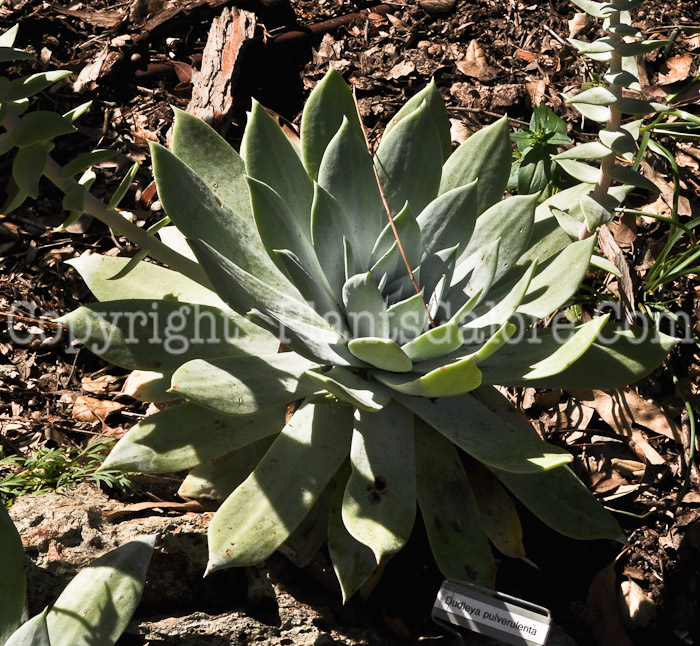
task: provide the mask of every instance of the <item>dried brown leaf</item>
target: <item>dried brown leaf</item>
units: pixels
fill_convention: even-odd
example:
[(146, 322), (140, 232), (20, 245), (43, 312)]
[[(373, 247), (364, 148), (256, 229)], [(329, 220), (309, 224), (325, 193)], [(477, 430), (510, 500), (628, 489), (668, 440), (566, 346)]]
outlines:
[(82, 422), (92, 422), (103, 421), (110, 415), (124, 408), (124, 405), (118, 402), (100, 400), (89, 396), (79, 396), (75, 401), (72, 411), (73, 418)]
[(574, 38), (586, 29), (590, 25), (591, 21), (590, 17), (585, 12), (577, 12), (571, 20), (568, 20), (569, 38)]
[(475, 38), (469, 44), (466, 51), (465, 58), (456, 62), (456, 66), (460, 72), (466, 75), (477, 79), (483, 82), (492, 80), (497, 77), (497, 72), (491, 67), (487, 60), (484, 52), (481, 46)]
[(688, 78), (691, 74), (691, 70), (694, 58), (690, 53), (686, 53), (669, 58), (663, 63), (660, 69), (658, 80), (659, 85), (668, 85), (682, 81)]
[(636, 582), (629, 580), (621, 582), (619, 599), (622, 618), (627, 625), (633, 628), (646, 628), (649, 624), (656, 614), (656, 607), (653, 601)]

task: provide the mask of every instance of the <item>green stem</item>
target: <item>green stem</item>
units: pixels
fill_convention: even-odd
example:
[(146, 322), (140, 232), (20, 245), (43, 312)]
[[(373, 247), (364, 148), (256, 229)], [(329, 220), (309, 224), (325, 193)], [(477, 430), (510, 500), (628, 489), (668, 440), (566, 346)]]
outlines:
[[(211, 288), (210, 283), (200, 266), (195, 262), (170, 248), (158, 239), (131, 222), (115, 209), (108, 209), (103, 202), (88, 192), (85, 198), (84, 211), (99, 220), (119, 235), (123, 236), (131, 242), (147, 252), (153, 258), (206, 287)], [(61, 176), (62, 167), (49, 155), (43, 174), (50, 181), (65, 194), (79, 186), (73, 178)], [(18, 127), (20, 120), (11, 110), (6, 110), (2, 124), (8, 132), (14, 132)]]

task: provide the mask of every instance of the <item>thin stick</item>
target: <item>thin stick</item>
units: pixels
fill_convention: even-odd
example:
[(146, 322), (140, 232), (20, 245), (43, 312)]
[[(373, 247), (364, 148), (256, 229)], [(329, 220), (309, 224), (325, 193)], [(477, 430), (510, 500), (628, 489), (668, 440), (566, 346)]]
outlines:
[(378, 169), (371, 155), (368, 137), (360, 112), (355, 90), (353, 87), (353, 97), (367, 152), (372, 162), (372, 166), (384, 208), (399, 250), (408, 272), (409, 277), (414, 288), (421, 298), (431, 328), (436, 327), (435, 321), (430, 314), (429, 309), (424, 299), (420, 288), (413, 273), (393, 218), (389, 204), (381, 181), (379, 175)]

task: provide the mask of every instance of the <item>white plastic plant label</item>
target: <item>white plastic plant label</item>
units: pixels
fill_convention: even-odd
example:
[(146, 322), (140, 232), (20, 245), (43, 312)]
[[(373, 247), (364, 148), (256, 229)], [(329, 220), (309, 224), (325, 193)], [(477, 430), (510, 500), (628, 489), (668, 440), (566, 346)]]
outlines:
[(519, 599), (465, 582), (453, 580), (446, 580), (439, 590), (432, 612), (433, 621), (451, 630), (456, 625), (498, 639), (507, 644), (518, 646), (545, 646), (551, 622), (551, 613), (547, 609)]

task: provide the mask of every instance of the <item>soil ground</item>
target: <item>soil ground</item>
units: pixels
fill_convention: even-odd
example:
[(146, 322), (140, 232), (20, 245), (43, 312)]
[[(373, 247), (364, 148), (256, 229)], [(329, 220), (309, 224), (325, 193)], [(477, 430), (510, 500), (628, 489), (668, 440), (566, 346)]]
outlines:
[[(575, 644), (700, 644), (700, 539), (698, 474), (689, 464), (690, 422), (685, 401), (698, 410), (698, 347), (689, 342), (678, 347), (665, 366), (634, 388), (617, 394), (525, 391), (511, 394), (544, 435), (575, 453), (577, 473), (605, 503), (618, 511), (629, 545), (572, 542), (547, 530), (523, 510), (528, 558), (539, 567), (507, 559), (501, 561), (498, 589), (548, 607)], [(572, 32), (584, 39), (596, 37), (596, 23), (582, 23), (567, 0), (479, 0), (390, 2), (374, 11), (375, 3), (350, 0), (261, 0), (245, 4), (266, 28), (265, 35), (242, 53), (228, 138), (237, 148), (252, 96), (292, 124), (298, 124), (303, 101), (331, 63), (356, 88), (362, 115), (373, 140), (399, 106), (433, 77), (445, 99), (457, 141), (506, 113), (514, 129), (528, 122), (533, 104), (543, 100), (567, 121), (572, 139), (585, 142), (594, 130), (563, 102), (560, 95), (593, 80), (598, 65), (583, 61), (565, 41)], [(191, 93), (191, 71), (204, 47), (211, 22), (223, 5), (204, 1), (148, 30), (142, 27), (178, 3), (103, 0), (62, 6), (30, 0), (11, 0), (0, 8), (0, 26), (21, 25), (16, 45), (37, 54), (37, 61), (23, 62), (7, 74), (53, 69), (72, 70), (72, 76), (37, 98), (42, 108), (66, 111), (89, 99), (93, 108), (80, 120), (80, 135), (61, 139), (53, 155), (60, 161), (95, 147), (114, 148), (120, 155), (99, 169), (94, 193), (107, 199), (133, 161), (142, 163), (124, 204), (146, 226), (163, 217), (152, 191), (147, 141), (165, 141), (173, 105), (186, 109)], [(39, 199), (0, 219), (0, 314), (15, 317), (0, 333), (0, 443), (5, 455), (29, 456), (39, 448), (82, 446), (97, 437), (118, 438), (146, 413), (146, 407), (118, 394), (126, 374), (69, 343), (45, 318), (70, 311), (93, 298), (66, 260), (88, 251), (132, 256), (135, 250), (99, 223), (85, 218), (61, 233), (54, 229), (64, 220), (60, 195), (47, 184)], [(427, 617), (441, 577), (425, 556), (425, 538), (419, 533), (393, 563), (368, 601), (353, 600), (349, 612), (376, 626), (375, 643), (417, 643), (440, 634)], [(700, 36), (692, 30), (673, 31), (678, 26), (700, 26), (700, 8), (692, 0), (648, 0), (634, 15), (634, 22), (655, 38), (677, 33), (672, 47), (638, 61), (647, 94), (660, 99), (673, 90), (683, 108), (698, 114), (696, 82)], [(644, 302), (644, 277), (668, 234), (668, 227), (652, 219), (631, 216), (611, 228), (631, 272), (630, 285), (587, 281), (587, 290), (602, 290), (610, 299), (627, 292)], [(682, 196), (678, 209), (684, 223), (698, 216), (700, 150), (691, 143), (663, 139), (679, 167)], [(698, 335), (700, 283), (693, 273), (673, 281), (652, 298), (685, 318)], [(338, 594), (323, 587), (327, 577), (282, 569), (295, 594), (328, 603), (340, 614)], [(631, 204), (667, 216), (672, 193), (669, 163), (649, 156), (647, 170), (664, 188), (660, 200), (636, 194)], [(176, 475), (138, 480), (134, 493), (112, 495), (126, 501), (178, 500)], [(309, 30), (312, 25), (367, 9), (367, 13), (335, 29)], [(293, 27), (307, 35), (275, 45), (276, 35)], [(85, 72), (106, 51), (111, 62)], [(72, 88), (82, 70), (85, 81), (81, 96)], [(9, 177), (11, 160), (0, 157), (2, 176)], [(191, 612), (223, 609), (191, 607)]]

